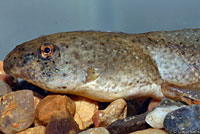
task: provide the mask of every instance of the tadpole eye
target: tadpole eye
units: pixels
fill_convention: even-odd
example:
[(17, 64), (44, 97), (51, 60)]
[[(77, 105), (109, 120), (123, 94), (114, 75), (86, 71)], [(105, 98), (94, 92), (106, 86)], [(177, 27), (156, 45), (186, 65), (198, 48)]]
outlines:
[(46, 47), (44, 50), (45, 53), (48, 53), (52, 50), (48, 47)]
[(40, 53), (41, 51), (41, 56), (44, 58), (49, 58), (53, 56), (55, 49), (54, 45), (51, 43), (44, 43), (41, 47)]

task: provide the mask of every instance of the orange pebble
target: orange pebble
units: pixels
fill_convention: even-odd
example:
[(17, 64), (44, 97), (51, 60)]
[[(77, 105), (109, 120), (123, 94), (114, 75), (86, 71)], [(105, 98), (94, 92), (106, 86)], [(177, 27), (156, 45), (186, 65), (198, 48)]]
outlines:
[(148, 109), (149, 112), (153, 110), (153, 108), (154, 108), (160, 104), (161, 100), (153, 99), (152, 99), (149, 104)]
[(0, 74), (5, 74), (4, 70), (3, 69), (3, 61), (0, 61)]

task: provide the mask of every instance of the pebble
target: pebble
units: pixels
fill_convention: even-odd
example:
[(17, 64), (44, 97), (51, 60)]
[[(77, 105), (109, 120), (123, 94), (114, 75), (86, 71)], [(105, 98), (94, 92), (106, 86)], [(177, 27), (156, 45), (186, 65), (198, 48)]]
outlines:
[(67, 109), (67, 112), (63, 112), (63, 113), (61, 112), (54, 114), (51, 118), (46, 128), (45, 133), (46, 134), (76, 134), (80, 132), (80, 130), (78, 125), (75, 121), (73, 117), (69, 112)]
[(0, 74), (5, 74), (4, 70), (3, 69), (3, 61), (0, 61)]
[(5, 133), (15, 133), (19, 131), (23, 130), (27, 128), (33, 123), (34, 119), (34, 111), (35, 113), (34, 105), (33, 92), (28, 90), (22, 90), (20, 91), (12, 92), (7, 94), (0, 98), (1, 103), (0, 106), (0, 130)]
[(150, 128), (148, 129), (142, 130), (131, 133), (129, 134), (169, 134), (167, 132), (161, 129), (154, 129)]
[(91, 128), (87, 130), (81, 132), (78, 134), (110, 134), (108, 130), (106, 128), (102, 127), (97, 127), (99, 128)]
[(175, 134), (179, 133), (184, 134), (199, 134), (200, 132), (200, 113), (200, 105), (191, 105), (193, 106), (188, 106), (180, 108), (167, 114), (167, 115), (164, 121), (164, 125), (166, 132), (167, 130), (169, 134)]
[(145, 121), (145, 119), (147, 112), (145, 113), (131, 117), (128, 117), (124, 119), (120, 119), (114, 122), (107, 127), (107, 130), (112, 134), (125, 134), (139, 130), (146, 129), (148, 126)]
[(94, 123), (94, 126), (97, 127), (106, 127), (112, 123), (113, 122), (119, 119), (122, 119), (127, 117), (127, 105), (125, 100), (123, 99), (118, 99), (114, 101), (109, 105), (108, 106), (105, 110), (99, 110), (94, 114), (92, 119)]
[(17, 79), (13, 79), (13, 77), (12, 76), (5, 73), (3, 69), (3, 63), (4, 62), (0, 61), (0, 80), (1, 80), (8, 84), (10, 87), (15, 88), (17, 85)]
[(43, 98), (43, 97), (36, 92), (33, 92), (34, 98), (34, 105), (35, 109), (36, 109), (38, 105)]
[(148, 109), (149, 113), (151, 111), (161, 103), (161, 100), (153, 99), (152, 99), (149, 104)]
[(36, 118), (41, 124), (46, 126), (48, 123), (51, 117), (52, 116), (57, 113), (63, 113), (67, 112), (68, 109), (71, 115), (74, 115), (75, 111), (75, 105), (73, 101), (68, 97), (64, 95), (48, 95), (43, 99), (41, 100), (36, 109), (35, 115), (36, 113)]
[(36, 126), (38, 127), (29, 128), (23, 131), (16, 133), (17, 134), (45, 134), (45, 127), (43, 126)]
[(71, 98), (74, 102), (76, 106), (76, 111), (74, 117), (75, 120), (79, 126), (80, 129), (83, 130), (87, 128), (92, 124), (93, 124), (92, 118), (94, 114), (98, 109), (98, 102), (94, 101), (84, 97), (76, 96), (72, 96)]
[(165, 117), (169, 112), (170, 112), (180, 108), (181, 107), (186, 106), (183, 103), (174, 101), (166, 98), (164, 98), (160, 104), (161, 105), (157, 106), (154, 110), (147, 114), (146, 118), (145, 119), (145, 120), (151, 127), (156, 128), (164, 128), (164, 123), (163, 125)]
[(4, 82), (1, 80), (0, 81), (0, 97), (1, 97), (6, 94), (10, 92), (12, 92), (12, 90), (9, 85)]

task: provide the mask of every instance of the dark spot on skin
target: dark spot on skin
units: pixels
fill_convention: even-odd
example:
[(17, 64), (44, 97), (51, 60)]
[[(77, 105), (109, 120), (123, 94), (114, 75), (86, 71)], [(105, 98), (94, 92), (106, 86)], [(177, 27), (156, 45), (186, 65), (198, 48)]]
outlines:
[(84, 45), (82, 44), (86, 44), (88, 43), (84, 40), (81, 40), (81, 44)]
[(182, 45), (184, 43), (181, 42), (178, 44)]
[(23, 51), (26, 49), (24, 48), (20, 49)]
[(75, 37), (70, 38), (74, 40), (77, 38)]
[(47, 63), (49, 62), (44, 62), (45, 65), (49, 64)]
[(56, 72), (61, 71), (57, 68), (54, 68), (54, 69)]
[(132, 82), (127, 85), (131, 86), (133, 83)]
[(66, 77), (66, 74), (64, 72), (63, 77)]
[(27, 63), (25, 59), (23, 62), (23, 64), (26, 64)]
[(135, 40), (132, 40), (133, 43), (135, 43)]
[(69, 48), (69, 46), (67, 45), (64, 46), (67, 48)]
[(16, 57), (13, 58), (16, 59)]
[(166, 40), (162, 39), (160, 40), (164, 42)]
[(48, 72), (47, 71), (46, 76), (50, 77), (52, 74), (53, 73)]
[(72, 51), (74, 52), (72, 53), (75, 58), (75, 59), (79, 59), (80, 58), (78, 53), (76, 51)]
[(52, 76), (52, 73), (50, 72), (44, 72), (41, 74), (48, 77)]
[(41, 61), (38, 60), (35, 62), (39, 63)]
[(150, 38), (147, 39), (152, 42), (153, 40)]
[(20, 57), (20, 60), (24, 59), (22, 58), (24, 57)]
[(62, 86), (63, 89), (68, 88), (66, 86)]
[(31, 55), (34, 55), (34, 53), (31, 53)]
[(105, 45), (103, 42), (99, 43), (103, 46)]
[(89, 60), (88, 63), (89, 64), (91, 64), (93, 62)]
[(197, 39), (196, 42), (199, 42), (199, 39)]
[(52, 61), (53, 64), (55, 64), (55, 61)]
[(69, 64), (70, 63), (66, 61), (65, 64)]

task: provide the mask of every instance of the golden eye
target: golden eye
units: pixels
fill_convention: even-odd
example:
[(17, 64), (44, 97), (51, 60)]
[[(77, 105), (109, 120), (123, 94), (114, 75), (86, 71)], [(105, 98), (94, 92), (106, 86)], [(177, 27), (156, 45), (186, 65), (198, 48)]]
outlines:
[(46, 43), (42, 45), (41, 48), (41, 56), (44, 58), (49, 58), (53, 56), (54, 52), (55, 48), (54, 50), (54, 45), (50, 43)]

